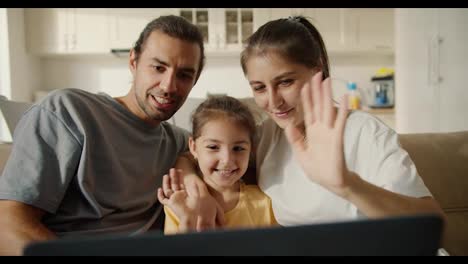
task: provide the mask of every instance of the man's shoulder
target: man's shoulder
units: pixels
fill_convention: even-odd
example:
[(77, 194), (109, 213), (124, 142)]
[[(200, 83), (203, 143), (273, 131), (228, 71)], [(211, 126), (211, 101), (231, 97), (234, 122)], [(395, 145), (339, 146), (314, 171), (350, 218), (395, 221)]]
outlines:
[(75, 88), (66, 88), (64, 89), (59, 89), (52, 91), (45, 97), (38, 102), (37, 105), (42, 108), (54, 112), (61, 112), (65, 109), (82, 109), (88, 107), (86, 106), (93, 108), (97, 105), (102, 104), (102, 96), (83, 90)]
[(87, 91), (75, 88), (66, 88), (62, 89), (57, 89), (50, 92), (42, 101), (48, 101), (59, 98), (61, 99), (72, 98), (83, 98), (96, 96), (96, 94), (91, 93)]

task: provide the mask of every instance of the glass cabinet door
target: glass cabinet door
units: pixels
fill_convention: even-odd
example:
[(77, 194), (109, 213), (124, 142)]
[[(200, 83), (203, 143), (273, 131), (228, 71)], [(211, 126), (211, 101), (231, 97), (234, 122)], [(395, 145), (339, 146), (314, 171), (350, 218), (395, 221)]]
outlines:
[(238, 8), (236, 9), (225, 9), (225, 40), (228, 48), (239, 49), (246, 40), (253, 32), (253, 9), (244, 9)]
[(206, 44), (208, 44), (209, 38), (209, 31), (208, 29), (209, 25), (209, 21), (208, 10), (206, 9), (198, 9), (192, 8), (190, 9), (181, 9), (180, 11), (180, 15), (198, 27), (202, 33), (205, 45)]
[(246, 40), (252, 35), (253, 31), (254, 24), (253, 23), (253, 12), (250, 8), (250, 10), (241, 10), (241, 37), (242, 43), (246, 43)]

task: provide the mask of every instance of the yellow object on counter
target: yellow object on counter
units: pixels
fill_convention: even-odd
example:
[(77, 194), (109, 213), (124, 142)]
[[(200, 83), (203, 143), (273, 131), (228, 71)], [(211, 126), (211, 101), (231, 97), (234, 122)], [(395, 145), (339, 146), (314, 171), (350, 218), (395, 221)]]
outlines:
[(382, 77), (394, 75), (394, 70), (390, 68), (382, 67), (383, 68), (379, 68), (376, 73), (376, 77)]
[(353, 110), (361, 109), (360, 108), (360, 98), (356, 96), (349, 96), (349, 108)]

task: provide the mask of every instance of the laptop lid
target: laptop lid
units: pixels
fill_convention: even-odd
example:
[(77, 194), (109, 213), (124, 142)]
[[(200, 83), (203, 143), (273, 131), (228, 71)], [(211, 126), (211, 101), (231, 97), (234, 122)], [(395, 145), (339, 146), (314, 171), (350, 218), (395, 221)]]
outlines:
[(241, 230), (226, 230), (165, 236), (161, 233), (148, 233), (132, 237), (119, 235), (101, 237), (75, 238), (69, 238), (31, 244), (25, 248), (24, 255), (79, 255), (126, 256), (199, 256), (210, 255), (233, 256), (265, 256), (280, 255), (335, 256), (390, 255), (436, 255), (437, 251), (440, 246), (442, 227), (442, 221), (440, 217), (433, 215), (417, 215), (419, 216), (396, 217), (373, 220), (369, 219), (343, 222), (287, 227), (278, 227)]

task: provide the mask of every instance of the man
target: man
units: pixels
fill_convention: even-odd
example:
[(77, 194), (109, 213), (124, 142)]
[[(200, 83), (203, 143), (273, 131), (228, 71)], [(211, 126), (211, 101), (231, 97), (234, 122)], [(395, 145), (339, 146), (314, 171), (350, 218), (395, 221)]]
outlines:
[(24, 114), (15, 131), (13, 149), (0, 180), (0, 254), (19, 255), (28, 243), (72, 235), (91, 235), (115, 232), (121, 233), (138, 234), (152, 228), (163, 213), (157, 199), (157, 188), (161, 186), (162, 178), (174, 164), (178, 155), (187, 150), (188, 133), (165, 122), (181, 107), (200, 75), (204, 64), (203, 37), (196, 27), (182, 18), (175, 16), (165, 16), (154, 20), (145, 27), (130, 54), (129, 67), (133, 77), (131, 89), (125, 97), (113, 98), (104, 94), (93, 94), (77, 89), (56, 90)]

